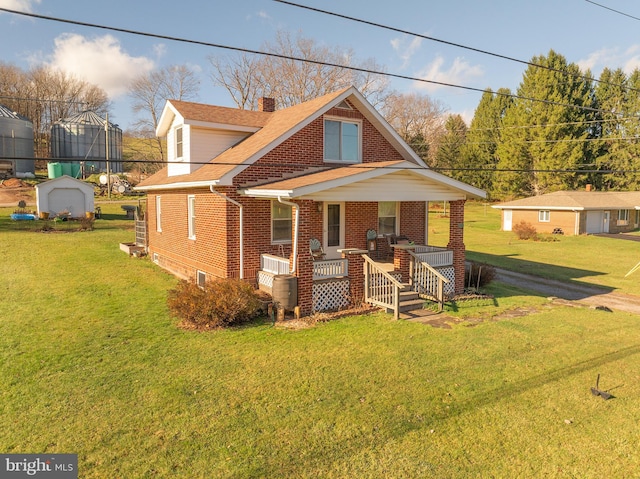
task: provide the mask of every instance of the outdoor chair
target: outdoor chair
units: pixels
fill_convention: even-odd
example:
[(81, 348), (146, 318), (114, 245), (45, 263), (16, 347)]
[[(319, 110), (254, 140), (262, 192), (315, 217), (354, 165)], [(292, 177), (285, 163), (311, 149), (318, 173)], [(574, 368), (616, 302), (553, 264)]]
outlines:
[(310, 253), (314, 261), (315, 260), (323, 260), (326, 255), (324, 252), (321, 242), (316, 238), (311, 238), (310, 243)]

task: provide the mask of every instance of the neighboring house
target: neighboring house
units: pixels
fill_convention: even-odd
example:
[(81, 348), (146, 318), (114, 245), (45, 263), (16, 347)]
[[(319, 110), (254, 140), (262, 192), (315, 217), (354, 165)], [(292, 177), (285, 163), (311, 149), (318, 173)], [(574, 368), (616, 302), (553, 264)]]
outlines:
[(511, 231), (513, 226), (521, 222), (529, 223), (534, 226), (539, 233), (558, 233), (569, 235), (627, 232), (638, 228), (640, 221), (640, 192), (561, 191), (553, 193), (531, 197), (499, 204), (492, 207), (502, 210), (502, 230)]
[(52, 217), (62, 213), (73, 218), (78, 218), (85, 217), (87, 212), (94, 213), (94, 187), (90, 184), (76, 179), (66, 175), (36, 185), (36, 201), (38, 214), (43, 213), (48, 213)]
[[(349, 88), (276, 112), (274, 99), (262, 98), (257, 112), (178, 101), (167, 101), (156, 134), (167, 138), (169, 166), (139, 184), (136, 189), (147, 192), (148, 250), (154, 262), (178, 275), (202, 283), (208, 278), (242, 278), (268, 290), (281, 275), (293, 275), (297, 282), (297, 304), (303, 313), (340, 308), (363, 299), (382, 306), (397, 302), (400, 274), (404, 283), (409, 283), (410, 262), (416, 278), (423, 258), (430, 257), (434, 265), (423, 273), (422, 288), (430, 288), (447, 277), (450, 293), (463, 291), (465, 250), (463, 239), (464, 205), (466, 199), (485, 197), (483, 191), (430, 170), (355, 88)], [(428, 201), (451, 202), (449, 249), (427, 247)], [(386, 234), (406, 235), (417, 246), (403, 245), (388, 250)], [(389, 254), (395, 263), (395, 277), (373, 260)], [(312, 256), (309, 246), (319, 242), (325, 257)], [(365, 256), (368, 246), (376, 249)]]

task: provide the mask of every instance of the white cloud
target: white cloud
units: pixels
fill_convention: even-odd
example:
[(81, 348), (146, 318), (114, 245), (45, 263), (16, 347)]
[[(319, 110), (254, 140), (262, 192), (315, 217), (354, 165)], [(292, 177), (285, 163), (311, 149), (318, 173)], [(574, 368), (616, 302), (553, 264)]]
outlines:
[(410, 41), (408, 41), (408, 37), (405, 34), (405, 36), (392, 39), (390, 42), (393, 49), (396, 51), (403, 62), (402, 68), (405, 68), (409, 63), (414, 54), (418, 51), (422, 43), (422, 38), (415, 37)]
[(151, 71), (154, 67), (154, 61), (145, 57), (133, 57), (124, 51), (119, 41), (111, 35), (106, 35), (89, 39), (77, 34), (63, 34), (54, 40), (54, 51), (48, 65), (103, 88), (112, 99), (126, 94), (131, 80), (141, 74)]
[[(470, 85), (474, 80), (483, 76), (484, 72), (483, 68), (477, 65), (473, 66), (463, 59), (458, 57), (453, 62), (446, 70), (445, 61), (442, 56), (437, 56), (435, 60), (416, 73), (416, 76), (423, 79), (438, 82), (457, 85)], [(443, 86), (431, 83), (421, 82), (416, 82), (417, 88), (431, 93), (443, 87)]]
[(18, 11), (27, 12), (31, 13), (33, 11), (32, 4), (39, 4), (41, 0), (0, 0), (0, 7)]
[(635, 69), (640, 67), (640, 45), (633, 45), (622, 52), (617, 48), (604, 48), (593, 52), (583, 59), (576, 62), (580, 69), (584, 71), (588, 69), (592, 71), (594, 75), (599, 75), (602, 69), (606, 67), (612, 70), (620, 68), (629, 75)]

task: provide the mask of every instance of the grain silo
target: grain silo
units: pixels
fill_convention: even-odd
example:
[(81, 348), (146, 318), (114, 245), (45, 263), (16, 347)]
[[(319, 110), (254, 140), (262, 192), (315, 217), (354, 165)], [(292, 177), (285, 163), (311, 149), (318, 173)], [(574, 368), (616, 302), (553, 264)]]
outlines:
[(51, 155), (53, 159), (64, 159), (69, 161), (60, 161), (63, 173), (72, 176), (84, 175), (85, 177), (95, 173), (107, 172), (107, 158), (109, 162), (109, 170), (114, 173), (122, 172), (122, 130), (116, 125), (110, 122), (105, 130), (106, 120), (102, 118), (93, 111), (85, 111), (71, 117), (57, 121), (51, 128)]
[(33, 175), (35, 171), (33, 122), (0, 104), (0, 175), (14, 175), (18, 177)]

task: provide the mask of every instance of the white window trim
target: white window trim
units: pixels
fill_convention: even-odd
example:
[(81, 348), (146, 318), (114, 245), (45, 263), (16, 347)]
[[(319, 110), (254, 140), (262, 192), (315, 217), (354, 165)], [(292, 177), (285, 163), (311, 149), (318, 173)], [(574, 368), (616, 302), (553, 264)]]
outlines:
[[(273, 209), (275, 204), (280, 204), (275, 200), (270, 201), (270, 226), (271, 240), (271, 244), (292, 244), (291, 235), (288, 240), (278, 240), (274, 239), (274, 222)], [(293, 219), (291, 219), (291, 227), (293, 230)], [(293, 215), (293, 210), (292, 213)]]
[(188, 238), (192, 240), (196, 240), (196, 231), (195, 226), (196, 228), (195, 222), (196, 218), (195, 203), (195, 195), (188, 195), (187, 199), (188, 209), (187, 207), (188, 223)]
[(539, 210), (538, 221), (541, 222), (550, 222), (550, 210)]
[[(395, 230), (393, 234), (394, 234), (398, 235), (400, 230), (400, 210), (401, 202), (399, 201), (395, 201), (396, 206), (396, 210), (395, 217), (396, 218), (395, 225)], [(379, 232), (378, 237), (383, 237), (383, 233)], [(379, 220), (380, 216), (379, 215), (379, 210), (378, 213), (378, 229), (379, 227)], [(380, 203), (379, 201), (378, 204)]]
[[(182, 124), (174, 129), (174, 154), (176, 160), (182, 160), (184, 157), (184, 128)], [(178, 134), (179, 130), (182, 138), (180, 142), (178, 142)], [(178, 152), (178, 145), (180, 145), (181, 153), (179, 156)]]
[[(325, 116), (323, 119), (323, 161), (326, 163), (355, 164), (362, 163), (362, 121), (357, 119), (348, 119), (341, 117)], [(349, 123), (354, 124), (358, 126), (358, 158), (354, 161), (349, 161), (338, 159), (328, 159), (326, 156), (326, 152), (325, 135), (324, 130), (326, 121), (334, 121), (342, 123)]]
[(618, 211), (618, 218), (617, 225), (620, 226), (624, 226), (629, 225), (629, 221), (630, 217), (629, 210), (623, 209), (619, 210)]
[(207, 275), (206, 272), (197, 269), (196, 274), (196, 283), (200, 288), (204, 288), (206, 284), (206, 279)]
[(162, 215), (161, 196), (157, 195), (155, 199), (156, 199), (156, 231), (158, 232), (162, 232)]

